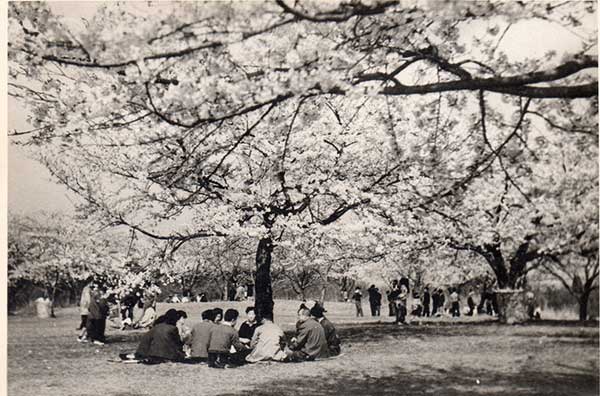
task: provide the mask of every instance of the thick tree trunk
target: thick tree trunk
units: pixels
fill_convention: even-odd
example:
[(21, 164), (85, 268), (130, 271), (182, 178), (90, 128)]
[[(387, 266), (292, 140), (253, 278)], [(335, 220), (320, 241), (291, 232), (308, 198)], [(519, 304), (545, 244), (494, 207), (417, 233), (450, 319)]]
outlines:
[(271, 238), (267, 237), (260, 240), (258, 246), (256, 256), (256, 266), (255, 289), (256, 293), (255, 300), (255, 305), (256, 313), (259, 317), (265, 314), (273, 314), (273, 307), (274, 305), (270, 271), (272, 259), (273, 244)]
[(579, 321), (583, 321), (587, 320), (588, 304), (590, 292), (588, 291), (584, 291), (581, 295), (578, 300), (579, 306)]
[(497, 283), (497, 289), (495, 293), (497, 301), (497, 307), (493, 308), (497, 312), (500, 323), (513, 323), (524, 322), (526, 319), (526, 306), (523, 301), (523, 294), (518, 290), (521, 285), (524, 274), (524, 264), (518, 259), (511, 260), (509, 268), (498, 245), (486, 245), (484, 256), (495, 274)]
[(60, 278), (60, 274), (56, 272), (56, 279), (54, 280), (54, 284), (50, 287), (52, 287), (50, 297), (50, 317), (52, 318), (56, 318), (56, 316), (54, 313), (54, 301), (56, 301), (56, 290), (58, 285), (58, 281)]
[(497, 245), (485, 244), (483, 248), (477, 247), (476, 251), (482, 255), (486, 260), (490, 266), (494, 273), (497, 281), (498, 288), (502, 289), (507, 287), (509, 282), (508, 273), (502, 253)]

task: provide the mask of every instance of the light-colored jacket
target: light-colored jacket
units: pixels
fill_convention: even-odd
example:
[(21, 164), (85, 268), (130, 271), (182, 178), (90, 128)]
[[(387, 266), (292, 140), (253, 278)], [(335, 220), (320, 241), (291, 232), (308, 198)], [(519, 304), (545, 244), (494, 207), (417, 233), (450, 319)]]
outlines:
[(88, 315), (89, 313), (89, 307), (91, 299), (91, 289), (89, 285), (87, 285), (83, 288), (82, 292), (79, 305), (80, 309), (80, 314), (83, 315)]
[(266, 322), (258, 327), (255, 331), (250, 345), (253, 350), (246, 358), (246, 361), (251, 362), (255, 362), (269, 360), (278, 360), (282, 352), (280, 346), (280, 340), (284, 335), (284, 334), (280, 327), (271, 322)]
[(144, 328), (152, 326), (156, 318), (156, 312), (154, 308), (152, 307), (148, 307), (144, 312), (142, 317), (139, 321), (138, 323), (140, 327)]

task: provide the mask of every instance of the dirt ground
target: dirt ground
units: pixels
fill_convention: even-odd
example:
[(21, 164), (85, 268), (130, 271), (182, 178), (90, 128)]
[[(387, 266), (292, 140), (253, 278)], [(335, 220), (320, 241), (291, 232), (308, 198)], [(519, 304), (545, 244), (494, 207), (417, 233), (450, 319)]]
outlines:
[[(124, 396), (157, 395), (334, 395), (599, 395), (599, 334), (598, 321), (581, 325), (575, 322), (543, 321), (525, 325), (500, 325), (486, 317), (453, 319), (447, 318), (426, 320), (405, 326), (393, 325), (388, 317), (381, 317), (379, 322), (368, 316), (357, 320), (351, 304), (329, 303), (327, 316), (337, 325), (342, 341), (343, 355), (334, 359), (299, 364), (267, 363), (250, 365), (235, 369), (217, 370), (201, 365), (168, 364), (149, 366), (111, 362), (120, 352), (134, 350), (142, 333), (109, 328), (107, 332), (109, 343), (103, 346), (76, 343), (77, 309), (58, 309), (56, 319), (41, 319), (23, 316), (10, 316), (8, 322), (8, 395), (54, 395), (67, 396), (101, 395)], [(292, 331), (298, 302), (277, 301), (275, 313), (277, 322), (287, 331)], [(202, 304), (179, 304), (174, 307), (188, 311), (190, 322), (197, 321), (202, 310), (216, 306), (224, 308), (235, 307), (242, 311), (246, 303), (206, 303)], [(174, 305), (160, 304), (159, 314)]]

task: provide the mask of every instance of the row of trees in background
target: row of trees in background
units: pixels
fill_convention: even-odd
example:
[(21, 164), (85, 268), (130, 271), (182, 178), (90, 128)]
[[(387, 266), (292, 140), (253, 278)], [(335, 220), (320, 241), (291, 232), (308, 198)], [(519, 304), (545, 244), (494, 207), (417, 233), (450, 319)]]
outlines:
[[(40, 214), (36, 218), (10, 215), (8, 253), (9, 311), (23, 304), (30, 295), (28, 286), (38, 286), (54, 302), (58, 295), (76, 295), (91, 277), (119, 294), (134, 290), (143, 290), (151, 294), (161, 289), (191, 294), (202, 291), (212, 299), (228, 298), (238, 285), (252, 284), (254, 277), (254, 266), (250, 241), (221, 238), (213, 240), (205, 239), (189, 243), (174, 255), (167, 257), (159, 244), (152, 246), (152, 240), (139, 241), (135, 236), (93, 229), (74, 218), (61, 214)], [(431, 245), (428, 249), (402, 251), (402, 244), (383, 245), (381, 240), (369, 240), (367, 230), (358, 236), (362, 243), (343, 246), (337, 239), (322, 235), (316, 239), (308, 237), (285, 241), (276, 247), (274, 254), (275, 262), (272, 273), (274, 293), (301, 298), (317, 298), (325, 302), (328, 289), (330, 298), (340, 298), (343, 291), (351, 292), (355, 285), (376, 284), (387, 288), (395, 278), (408, 277), (416, 291), (427, 285), (434, 287), (467, 284), (492, 284), (494, 277), (485, 262), (476, 253)], [(598, 264), (591, 259), (582, 262), (583, 252), (567, 252), (563, 255), (550, 257), (536, 268), (536, 283), (543, 279), (558, 279), (579, 304), (580, 319), (587, 318), (589, 295), (597, 288)], [(169, 296), (164, 293), (158, 299), (165, 299)]]
[[(162, 276), (181, 276), (182, 282), (193, 282), (196, 265), (206, 266), (214, 274), (242, 257), (253, 257), (257, 312), (273, 312), (272, 273), (279, 273), (301, 293), (313, 282), (346, 281), (350, 273), (367, 272), (374, 261), (395, 272), (396, 264), (425, 267), (442, 257), (479, 257), (487, 262), (500, 288), (520, 288), (529, 270), (542, 267), (555, 274), (584, 270), (581, 298), (597, 285), (598, 158), (595, 3), (417, 2), (305, 2), (293, 5), (278, 0), (273, 3), (104, 4), (90, 21), (61, 20), (46, 3), (12, 3), (9, 14), (9, 93), (30, 109), (32, 130), (11, 133), (50, 169), (55, 178), (80, 197), (79, 210), (90, 224), (125, 227), (161, 244), (157, 267)], [(519, 23), (559, 25), (558, 35), (575, 30), (580, 41), (568, 49), (556, 48), (535, 58), (521, 57), (502, 41)], [(196, 247), (209, 253), (201, 264), (189, 258)], [(225, 248), (232, 243), (240, 243), (235, 250)]]

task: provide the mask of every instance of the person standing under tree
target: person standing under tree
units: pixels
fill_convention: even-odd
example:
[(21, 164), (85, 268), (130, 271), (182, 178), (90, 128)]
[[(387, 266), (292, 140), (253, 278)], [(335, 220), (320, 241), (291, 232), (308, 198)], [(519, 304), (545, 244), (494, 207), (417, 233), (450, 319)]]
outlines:
[(396, 319), (396, 324), (406, 324), (407, 307), (408, 295), (408, 289), (403, 283), (400, 287), (399, 293), (397, 298)]
[(389, 310), (389, 316), (396, 316), (397, 312), (396, 305), (396, 300), (399, 294), (398, 281), (393, 279), (392, 284), (392, 290), (390, 290), (387, 294)]
[(104, 290), (101, 291), (97, 290), (93, 290), (91, 296), (89, 307), (89, 313), (86, 325), (88, 338), (95, 344), (103, 346), (106, 340), (105, 337), (106, 319), (109, 313), (109, 306), (104, 294)]
[(460, 316), (459, 297), (458, 292), (456, 288), (451, 288), (450, 291), (450, 295), (451, 309), (452, 317), (458, 317)]
[(381, 304), (382, 299), (382, 295), (377, 287), (376, 289), (375, 287), (375, 297), (376, 307), (375, 316), (379, 316), (381, 315), (380, 310), (381, 312), (381, 308), (382, 302)]
[(438, 289), (439, 299), (439, 305), (440, 313), (443, 314), (445, 313), (445, 297), (444, 292), (442, 288), (440, 288)]
[(474, 298), (475, 292), (472, 290), (474, 289), (470, 289), (468, 296), (467, 302), (469, 309), (467, 316), (473, 316), (473, 315), (475, 311), (475, 305)]
[(434, 289), (431, 295), (432, 305), (431, 316), (434, 317), (438, 314), (438, 310), (440, 305), (440, 301), (439, 294), (437, 289)]
[(371, 285), (367, 290), (369, 295), (369, 301), (371, 313), (372, 316), (377, 316), (378, 307), (377, 306), (377, 295), (378, 293), (376, 288), (375, 285)]
[(431, 298), (428, 287), (424, 287), (423, 298), (423, 307), (422, 316), (425, 317), (429, 317), (430, 315), (430, 302)]
[(91, 294), (92, 282), (88, 282), (83, 289), (82, 292), (79, 305), (80, 307), (81, 322), (77, 330), (80, 330), (80, 334), (78, 337), (78, 342), (87, 342), (87, 321), (89, 313), (89, 307), (91, 298)]
[(363, 317), (362, 304), (362, 293), (360, 287), (356, 287), (356, 288), (352, 297), (354, 301), (356, 309), (356, 316), (359, 317)]

